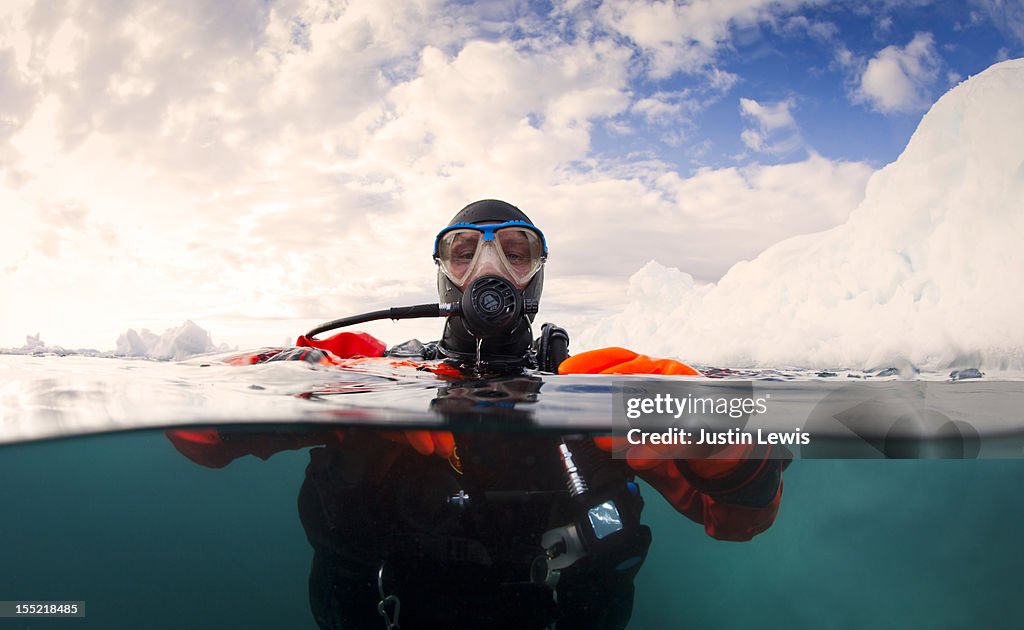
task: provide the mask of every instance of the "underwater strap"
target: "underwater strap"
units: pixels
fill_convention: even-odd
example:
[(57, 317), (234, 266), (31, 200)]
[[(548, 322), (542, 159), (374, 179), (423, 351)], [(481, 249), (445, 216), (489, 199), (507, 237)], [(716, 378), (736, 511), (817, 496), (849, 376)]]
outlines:
[(384, 618), (385, 626), (387, 630), (399, 630), (400, 599), (395, 595), (386, 595), (383, 583), (383, 577), (386, 561), (381, 563), (378, 573), (377, 580), (378, 590), (380, 598), (377, 609), (379, 614)]

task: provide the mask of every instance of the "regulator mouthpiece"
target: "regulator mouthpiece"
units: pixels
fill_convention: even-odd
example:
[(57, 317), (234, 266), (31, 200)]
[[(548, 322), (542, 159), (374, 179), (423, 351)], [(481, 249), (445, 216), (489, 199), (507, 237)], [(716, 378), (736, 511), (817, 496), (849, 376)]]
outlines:
[(521, 291), (505, 278), (498, 276), (484, 276), (473, 281), (463, 294), (460, 304), (460, 311), (466, 328), (475, 338), (486, 339), (508, 335), (518, 326), (523, 315), (530, 312), (536, 312), (536, 304), (532, 305), (533, 311), (528, 310)]

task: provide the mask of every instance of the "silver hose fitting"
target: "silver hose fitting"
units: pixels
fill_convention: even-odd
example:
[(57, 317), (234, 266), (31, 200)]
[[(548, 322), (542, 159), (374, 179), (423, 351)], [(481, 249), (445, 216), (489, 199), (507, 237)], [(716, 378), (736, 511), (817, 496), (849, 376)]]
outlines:
[(562, 463), (565, 469), (567, 488), (571, 497), (577, 497), (587, 492), (588, 488), (587, 483), (580, 473), (573, 459), (573, 456), (567, 444), (563, 442), (559, 447)]

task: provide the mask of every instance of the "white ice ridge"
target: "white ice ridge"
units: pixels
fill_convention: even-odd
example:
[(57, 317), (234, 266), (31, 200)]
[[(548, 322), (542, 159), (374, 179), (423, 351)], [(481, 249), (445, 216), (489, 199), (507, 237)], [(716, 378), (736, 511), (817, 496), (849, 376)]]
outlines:
[(646, 353), (683, 358), (703, 364), (737, 366), (879, 367), (907, 362), (929, 369), (963, 366), (1009, 369), (1024, 368), (1024, 58), (999, 63), (948, 91), (926, 114), (900, 157), (871, 177), (864, 200), (844, 224), (824, 232), (790, 238), (769, 248), (752, 261), (735, 264), (717, 284), (696, 286), (689, 274), (651, 262), (631, 277), (627, 309), (588, 330), (576, 340), (574, 350), (620, 344)]
[(180, 361), (199, 354), (229, 350), (225, 345), (214, 346), (210, 333), (190, 320), (186, 320), (181, 326), (168, 329), (160, 336), (146, 329), (137, 332), (133, 329), (129, 329), (118, 337), (116, 350), (102, 352), (92, 349), (69, 350), (59, 346), (50, 346), (41, 340), (39, 334), (27, 336), (25, 345), (20, 348), (0, 349), (0, 354), (42, 355), (47, 354), (116, 357), (139, 357), (160, 360)]

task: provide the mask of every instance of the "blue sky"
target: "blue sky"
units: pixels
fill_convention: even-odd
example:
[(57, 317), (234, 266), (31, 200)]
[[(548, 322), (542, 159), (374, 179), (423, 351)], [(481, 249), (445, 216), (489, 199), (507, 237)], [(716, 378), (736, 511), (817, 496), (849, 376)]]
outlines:
[[(460, 207), (478, 198), (498, 197), (520, 205), (546, 231), (552, 252), (541, 316), (571, 327), (584, 327), (625, 304), (629, 277), (652, 260), (687, 273), (698, 283), (715, 282), (732, 266), (789, 237), (842, 224), (861, 200), (870, 175), (897, 157), (928, 107), (951, 86), (1003, 59), (1024, 56), (1024, 6), (1019, 1), (839, 3), (753, 0), (678, 2), (643, 0), (454, 3), (437, 0), (395, 3), (318, 0), (233, 2), (23, 2), (0, 7), (0, 206), (7, 229), (0, 237), (0, 294), (19, 298), (5, 303), (0, 346), (18, 346), (37, 331), (50, 343), (108, 348), (128, 326), (162, 330), (192, 317), (221, 341), (241, 345), (276, 344), (322, 320), (390, 305), (425, 302), (433, 296), (432, 236)], [(430, 323), (400, 329), (372, 329), (388, 339), (436, 336)]]
[[(917, 125), (924, 108), (955, 84), (1001, 60), (1022, 54), (1024, 5), (1011, 3), (919, 2), (845, 3), (823, 3), (780, 13), (775, 19), (731, 28), (729, 40), (718, 49), (713, 67), (737, 76), (731, 90), (708, 100), (704, 108), (687, 121), (687, 138), (681, 142), (659, 138), (658, 128), (648, 128), (636, 139), (636, 147), (653, 151), (681, 169), (744, 164), (757, 152), (759, 162), (781, 162), (801, 158), (810, 149), (828, 158), (863, 161), (881, 166), (897, 158)], [(920, 88), (921, 103), (888, 109), (857, 93), (865, 65), (886, 47), (906, 48), (919, 33), (931, 36), (930, 52), (935, 55), (929, 72), (913, 78)], [(779, 151), (754, 151), (741, 140), (741, 133), (752, 121), (741, 114), (738, 98), (752, 99), (765, 104), (785, 103), (799, 129), (800, 142)], [(641, 93), (699, 90), (707, 85), (706, 75), (678, 73), (662, 80), (640, 77), (632, 86)], [(602, 135), (596, 146), (615, 153), (622, 149), (621, 137)], [(844, 62), (842, 52), (848, 52), (852, 59)], [(643, 126), (635, 115), (632, 120)]]

